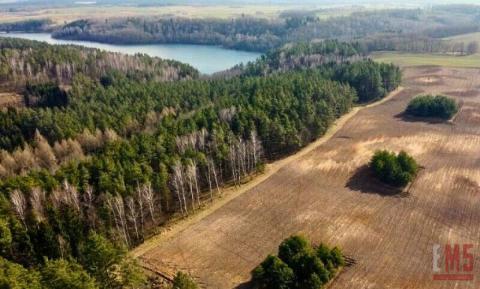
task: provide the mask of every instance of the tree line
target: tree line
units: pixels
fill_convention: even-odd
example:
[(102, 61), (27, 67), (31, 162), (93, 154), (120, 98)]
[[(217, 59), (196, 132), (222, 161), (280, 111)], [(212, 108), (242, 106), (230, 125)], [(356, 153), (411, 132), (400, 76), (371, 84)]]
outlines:
[(255, 61), (245, 64), (241, 64), (228, 71), (218, 74), (215, 76), (227, 77), (231, 77), (235, 75), (248, 76), (265, 76), (280, 73), (287, 71), (303, 71), (314, 68), (326, 78), (343, 83), (345, 83), (356, 89), (358, 101), (364, 103), (382, 98), (387, 93), (396, 88), (401, 83), (401, 72), (399, 68), (391, 64), (381, 64), (371, 61), (362, 51), (360, 43), (344, 43), (333, 40), (325, 40), (325, 41), (314, 43), (302, 43), (291, 45), (267, 53)]
[(0, 31), (8, 33), (13, 32), (27, 32), (31, 33), (40, 32), (45, 32), (50, 30), (54, 27), (53, 21), (46, 19), (32, 19), (28, 20), (13, 22), (0, 23)]
[(96, 79), (112, 70), (124, 73), (130, 77), (143, 80), (168, 81), (193, 78), (198, 77), (198, 71), (189, 65), (170, 60), (163, 60), (145, 55), (140, 55), (131, 56), (118, 53), (113, 53), (79, 46), (49, 45), (45, 43), (12, 38), (0, 38), (0, 88), (21, 87), (27, 82), (32, 83), (39, 83), (52, 81), (64, 84), (70, 84), (76, 74), (84, 74)]
[(474, 40), (466, 42), (462, 41), (448, 40), (441, 39), (415, 34), (409, 35), (376, 35), (359, 40), (359, 43), (363, 51), (367, 51), (371, 52), (378, 51), (395, 51), (415, 53), (432, 53), (461, 55), (471, 55), (479, 52), (479, 43)]
[(303, 42), (286, 45), (281, 48), (269, 51), (256, 60), (245, 64), (239, 64), (226, 71), (216, 73), (213, 77), (229, 77), (241, 75), (246, 76), (264, 76), (275, 73), (279, 73), (294, 70), (302, 70), (315, 68), (324, 66), (332, 63), (336, 65), (343, 63), (353, 63), (358, 61), (367, 59), (367, 57), (360, 49), (358, 43), (343, 43), (336, 40), (327, 40), (320, 42)]
[(266, 51), (277, 47), (282, 43), (280, 35), (284, 28), (278, 20), (268, 20), (260, 18), (246, 17), (236, 18), (228, 20), (216, 19), (159, 18), (128, 17), (102, 20), (88, 19), (78, 20), (68, 24), (54, 31), (53, 37), (60, 39), (79, 39), (108, 43), (122, 44), (155, 43), (170, 43), (191, 44), (220, 45), (230, 48), (255, 51)]
[[(53, 36), (60, 39), (72, 39), (124, 44), (141, 43), (176, 43), (221, 45), (228, 48), (266, 52), (281, 47), (286, 44), (323, 39), (334, 39), (342, 41), (364, 43), (363, 48), (372, 51), (383, 49), (412, 52), (470, 53), (475, 47), (474, 42), (465, 44), (440, 40), (445, 37), (479, 31), (478, 18), (478, 7), (471, 5), (447, 5), (421, 9), (396, 9), (356, 12), (346, 16), (335, 16), (323, 19), (311, 13), (284, 13), (279, 18), (271, 19), (248, 17), (240, 17), (229, 19), (197, 19), (175, 18), (133, 17), (100, 20), (96, 19), (85, 19), (75, 21), (55, 30)], [(415, 44), (405, 45), (410, 42)]]

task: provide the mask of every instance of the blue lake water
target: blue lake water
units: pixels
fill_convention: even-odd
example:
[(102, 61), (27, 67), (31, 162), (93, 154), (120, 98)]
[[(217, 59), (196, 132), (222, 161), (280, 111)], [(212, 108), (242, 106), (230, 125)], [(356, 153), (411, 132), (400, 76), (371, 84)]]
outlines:
[(198, 69), (201, 73), (208, 74), (228, 69), (239, 63), (246, 63), (254, 60), (260, 56), (260, 53), (242, 51), (222, 48), (223, 47), (204, 45), (174, 44), (159, 44), (137, 45), (120, 45), (106, 44), (94, 42), (67, 40), (61, 40), (52, 38), (50, 34), (46, 33), (10, 33), (6, 34), (0, 34), (0, 36), (21, 38), (46, 42), (50, 44), (72, 44), (101, 49), (106, 51), (117, 52), (128, 54), (144, 53), (150, 56), (176, 60), (182, 62), (187, 63)]

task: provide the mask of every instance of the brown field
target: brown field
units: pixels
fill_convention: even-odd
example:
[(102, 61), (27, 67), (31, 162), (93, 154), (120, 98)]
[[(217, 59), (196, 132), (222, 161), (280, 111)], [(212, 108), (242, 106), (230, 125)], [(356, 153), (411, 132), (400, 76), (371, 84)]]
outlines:
[(100, 6), (94, 5), (88, 6), (64, 7), (44, 9), (39, 9), (35, 8), (29, 9), (23, 9), (14, 12), (0, 10), (0, 22), (12, 22), (36, 19), (51, 19), (55, 24), (60, 25), (76, 20), (85, 18), (102, 19), (114, 17), (143, 17), (147, 16), (170, 17), (205, 18), (232, 18), (241, 17), (245, 15), (254, 17), (269, 18), (277, 18), (283, 11), (292, 9), (295, 10), (308, 8), (299, 4), (287, 6), (275, 5), (225, 5), (203, 6), (199, 5), (195, 6), (189, 6), (175, 5), (146, 7), (124, 6)]
[[(338, 128), (333, 136), (313, 149), (288, 162), (264, 180), (197, 220), (167, 236), (147, 243), (136, 250), (146, 267), (170, 276), (177, 270), (188, 271), (205, 288), (241, 288), (249, 279), (251, 270), (261, 262), (267, 254), (274, 253), (281, 240), (295, 233), (305, 234), (316, 243), (323, 242), (343, 248), (344, 253), (356, 261), (354, 265), (346, 268), (331, 284), (329, 288), (381, 289), (390, 288), (480, 288), (478, 256), (474, 281), (432, 281), (432, 245), (449, 243), (474, 243), (474, 254), (479, 253), (480, 224), (480, 69), (449, 69), (430, 67), (418, 67), (405, 69), (404, 89), (383, 103), (362, 109)], [(364, 168), (376, 149), (404, 150), (413, 155), (424, 168), (405, 194), (393, 195), (373, 181)], [(461, 105), (461, 110), (453, 120), (447, 123), (425, 122), (402, 118), (401, 114), (411, 97), (423, 92), (448, 93), (456, 98)]]

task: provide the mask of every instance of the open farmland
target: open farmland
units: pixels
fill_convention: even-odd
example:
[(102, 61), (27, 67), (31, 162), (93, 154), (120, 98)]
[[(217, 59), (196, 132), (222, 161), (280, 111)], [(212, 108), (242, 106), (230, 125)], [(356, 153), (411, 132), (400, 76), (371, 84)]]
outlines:
[(457, 42), (462, 42), (467, 43), (473, 41), (480, 41), (480, 32), (475, 32), (473, 33), (463, 34), (450, 37), (444, 38), (444, 40), (449, 40)]
[(458, 56), (441, 54), (411, 53), (387, 52), (380, 52), (378, 53), (373, 53), (373, 59), (378, 62), (393, 63), (402, 67), (415, 66), (424, 66), (431, 65), (447, 67), (464, 68), (480, 68), (480, 54), (476, 54), (465, 56)]
[[(479, 288), (478, 267), (474, 281), (432, 281), (432, 246), (436, 244), (457, 243), (472, 243), (476, 249), (480, 238), (480, 158), (479, 154), (480, 140), (480, 70), (422, 67), (405, 69), (405, 89), (381, 104), (362, 109), (348, 121), (326, 142), (288, 163), (262, 182), (218, 208), (210, 214), (166, 238), (159, 238), (154, 246), (150, 241), (135, 251), (142, 253), (141, 259), (148, 268), (171, 276), (178, 270), (190, 272), (204, 288), (235, 288), (249, 280), (251, 270), (261, 262), (267, 254), (274, 253), (281, 240), (294, 233), (304, 234), (315, 242), (324, 242), (342, 247), (345, 254), (355, 260), (355, 264), (345, 269), (331, 284), (331, 288)], [(407, 192), (400, 195), (391, 195), (365, 172), (365, 166), (376, 149), (404, 150), (411, 155), (424, 167)], [(401, 115), (409, 100), (414, 96), (422, 92), (446, 93), (456, 98), (462, 106), (454, 121), (447, 123), (431, 123), (404, 119)]]
[(0, 16), (1, 22), (11, 22), (36, 19), (51, 19), (55, 24), (62, 25), (67, 22), (85, 18), (100, 19), (115, 17), (142, 17), (147, 16), (170, 17), (203, 18), (216, 18), (225, 19), (246, 16), (244, 15), (265, 18), (273, 18), (278, 17), (284, 10), (292, 10), (303, 9), (306, 7), (299, 5), (284, 6), (276, 5), (239, 5), (235, 6), (227, 5), (205, 6), (186, 6), (176, 5), (143, 7), (121, 6), (102, 6), (93, 5), (89, 6), (85, 6), (65, 7), (42, 9), (33, 8), (29, 9), (20, 9), (14, 12), (8, 11), (0, 11)]

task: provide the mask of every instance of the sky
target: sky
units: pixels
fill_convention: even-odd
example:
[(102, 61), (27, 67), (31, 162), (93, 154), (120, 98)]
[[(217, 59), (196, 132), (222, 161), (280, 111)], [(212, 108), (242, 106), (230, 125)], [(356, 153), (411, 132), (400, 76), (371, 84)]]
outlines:
[[(226, 5), (231, 4), (293, 4), (299, 4), (299, 0), (93, 0), (88, 2), (96, 1), (98, 3), (121, 3), (119, 4), (128, 3), (130, 4), (135, 3), (146, 3), (163, 5), (168, 4), (172, 5), (175, 4), (220, 4)], [(403, 0), (329, 0), (302, 0), (301, 3), (328, 4), (344, 3), (347, 4), (379, 4), (402, 3), (408, 2), (417, 3), (439, 4), (442, 3), (461, 3), (480, 4), (480, 0)], [(46, 4), (54, 2), (67, 4), (77, 2), (83, 2), (79, 0), (4, 0), (0, 0), (0, 3), (19, 3), (23, 2), (32, 3), (39, 3)]]
[(361, 5), (376, 4), (380, 4), (400, 6), (426, 6), (444, 4), (480, 4), (480, 0), (299, 0), (215, 0), (0, 0), (0, 4), (4, 7), (7, 6), (18, 7), (20, 3), (39, 4), (44, 7), (62, 5), (60, 6), (78, 4), (82, 2), (92, 2), (98, 4), (109, 4), (132, 5), (144, 6), (147, 5), (239, 5), (243, 4), (278, 5), (297, 5), (301, 4), (308, 5), (353, 5), (357, 4)]

